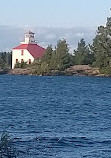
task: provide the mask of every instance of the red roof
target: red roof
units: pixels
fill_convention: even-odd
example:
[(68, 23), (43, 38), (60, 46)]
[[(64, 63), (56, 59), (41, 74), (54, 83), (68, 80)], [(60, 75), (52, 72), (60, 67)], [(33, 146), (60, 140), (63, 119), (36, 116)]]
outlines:
[(36, 44), (22, 44), (12, 49), (27, 49), (31, 55), (35, 58), (41, 58), (44, 54), (46, 50), (47, 49), (45, 49), (42, 47)]

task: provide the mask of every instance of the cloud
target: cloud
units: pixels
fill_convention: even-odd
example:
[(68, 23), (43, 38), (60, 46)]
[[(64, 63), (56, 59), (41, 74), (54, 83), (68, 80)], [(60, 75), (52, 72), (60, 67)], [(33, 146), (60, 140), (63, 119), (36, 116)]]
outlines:
[(75, 36), (82, 38), (84, 37), (84, 33), (76, 33)]
[(56, 34), (52, 33), (49, 34), (45, 36), (47, 37), (44, 38), (51, 39), (55, 39), (56, 38)]
[[(96, 28), (87, 28), (83, 27), (79, 28), (62, 28), (44, 27), (35, 27), (31, 28), (35, 33), (35, 38), (39, 45), (40, 45), (46, 48), (49, 45), (55, 46), (58, 40), (61, 39), (66, 39), (67, 43), (68, 43), (71, 50), (72, 50), (77, 47), (77, 44), (80, 39), (83, 38), (85, 39), (86, 43), (92, 43), (92, 41), (95, 36)], [(0, 51), (5, 51), (9, 49), (10, 50), (14, 47), (20, 44), (21, 43), (19, 42), (24, 40), (24, 33), (26, 32), (26, 28), (22, 27), (16, 27), (4, 26), (0, 26)]]

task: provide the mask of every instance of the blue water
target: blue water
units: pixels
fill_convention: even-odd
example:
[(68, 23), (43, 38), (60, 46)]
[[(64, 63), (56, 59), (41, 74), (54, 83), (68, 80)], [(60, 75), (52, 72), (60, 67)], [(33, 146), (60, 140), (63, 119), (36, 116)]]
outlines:
[(17, 149), (18, 154), (17, 158), (111, 158), (111, 78), (99, 77), (65, 77), (61, 76), (57, 77), (27, 76), (20, 76), (2, 75), (0, 78), (0, 135), (3, 131), (7, 131), (13, 139), (14, 145)]

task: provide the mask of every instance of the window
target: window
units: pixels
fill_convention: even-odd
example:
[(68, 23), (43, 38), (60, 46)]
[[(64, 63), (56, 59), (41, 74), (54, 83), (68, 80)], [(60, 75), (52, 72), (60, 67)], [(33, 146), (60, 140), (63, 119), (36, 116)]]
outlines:
[(24, 50), (21, 50), (21, 55), (24, 55)]
[(29, 64), (31, 64), (31, 59), (29, 59)]
[(21, 58), (21, 62), (24, 62), (23, 58), (22, 60)]
[(16, 59), (16, 63), (18, 63), (18, 59)]

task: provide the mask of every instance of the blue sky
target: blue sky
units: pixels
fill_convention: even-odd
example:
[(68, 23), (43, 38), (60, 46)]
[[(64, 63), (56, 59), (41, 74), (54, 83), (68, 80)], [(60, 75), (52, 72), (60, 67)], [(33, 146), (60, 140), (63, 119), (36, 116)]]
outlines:
[(111, 0), (8, 0), (2, 0), (0, 3), (0, 25), (23, 26), (35, 26), (42, 27), (40, 26), (49, 27), (78, 27), (76, 26), (83, 27), (93, 27), (105, 24), (107, 16), (111, 16), (111, 12), (109, 11), (111, 6)]
[(71, 49), (72, 50), (77, 47), (77, 44), (80, 39), (83, 38), (85, 39), (86, 43), (92, 43), (94, 36), (95, 38), (97, 28), (98, 26), (107, 24), (106, 23), (107, 17), (111, 17), (111, 10), (110, 12), (111, 4), (111, 0), (1, 0), (0, 3), (0, 51), (7, 51), (11, 50), (15, 46), (19, 45), (20, 41), (24, 41), (24, 32), (25, 32), (29, 29), (31, 29), (31, 31), (35, 32), (35, 38), (40, 45), (44, 47), (46, 47), (51, 44), (55, 46), (58, 39), (62, 39), (65, 38)]

